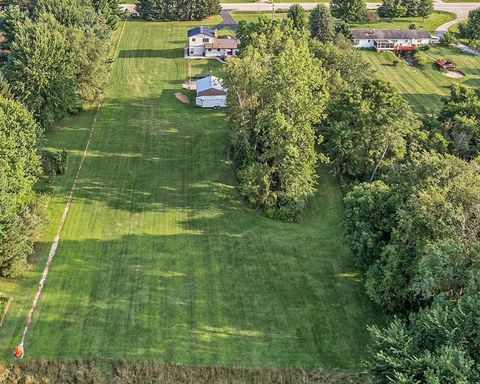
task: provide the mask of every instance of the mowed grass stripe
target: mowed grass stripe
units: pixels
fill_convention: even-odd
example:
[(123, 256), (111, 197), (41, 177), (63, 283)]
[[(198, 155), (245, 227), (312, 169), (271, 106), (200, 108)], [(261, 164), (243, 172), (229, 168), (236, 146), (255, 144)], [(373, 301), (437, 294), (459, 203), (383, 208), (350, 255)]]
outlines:
[[(300, 224), (287, 224), (269, 220), (245, 205), (238, 194), (232, 167), (228, 159), (228, 131), (223, 112), (202, 110), (178, 102), (175, 97), (187, 75), (187, 64), (182, 56), (186, 30), (197, 23), (149, 23), (134, 21), (127, 23), (118, 58), (114, 64), (109, 91), (100, 115), (97, 129), (51, 274), (27, 340), (29, 357), (58, 358), (110, 357), (115, 358), (149, 359), (186, 364), (212, 364), (254, 366), (284, 366), (357, 368), (369, 336), (365, 326), (379, 321), (378, 311), (366, 298), (360, 276), (353, 263), (342, 234), (343, 207), (341, 189), (331, 176), (322, 169), (319, 193)], [(78, 128), (85, 114), (67, 120), (66, 127), (47, 134), (49, 142), (56, 149), (79, 138)], [(8, 345), (21, 328), (19, 317), (12, 315), (0, 333), (0, 345)], [(195, 73), (214, 71), (221, 74), (220, 63), (199, 60), (191, 64)], [(64, 178), (55, 180), (54, 201), (62, 198)], [(27, 295), (20, 286), (12, 287), (10, 292), (20, 297)], [(52, 219), (59, 213), (52, 205)], [(27, 286), (34, 277), (26, 277)]]
[[(461, 51), (455, 48), (436, 46), (427, 51), (418, 53), (427, 58), (427, 64), (422, 68), (416, 68), (402, 63), (395, 66), (391, 63), (394, 57), (393, 53), (378, 53), (371, 51), (363, 51), (366, 59), (371, 63), (374, 70), (380, 78), (390, 82), (412, 105), (417, 112), (422, 113), (429, 113), (438, 112), (443, 105), (442, 98), (449, 95), (449, 90), (452, 84), (461, 84), (476, 87), (480, 86), (480, 58)], [(466, 76), (459, 79), (455, 79), (447, 77), (440, 71), (434, 62), (436, 58), (449, 58), (454, 60), (457, 64), (457, 69), (463, 72)]]

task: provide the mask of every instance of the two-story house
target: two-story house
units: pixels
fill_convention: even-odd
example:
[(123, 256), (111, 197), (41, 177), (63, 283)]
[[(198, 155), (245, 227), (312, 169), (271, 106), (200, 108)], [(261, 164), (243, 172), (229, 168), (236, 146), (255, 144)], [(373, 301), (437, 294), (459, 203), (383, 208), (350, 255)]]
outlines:
[(238, 40), (229, 36), (219, 37), (217, 35), (217, 30), (202, 26), (188, 30), (188, 42), (185, 47), (185, 57), (192, 58), (223, 58), (237, 54), (239, 44)]

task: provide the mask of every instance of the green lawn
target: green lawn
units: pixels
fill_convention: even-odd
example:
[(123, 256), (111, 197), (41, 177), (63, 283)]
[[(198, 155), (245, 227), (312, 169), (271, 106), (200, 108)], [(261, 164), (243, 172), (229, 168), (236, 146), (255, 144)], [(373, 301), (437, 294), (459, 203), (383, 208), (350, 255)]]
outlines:
[[(362, 23), (352, 24), (350, 28), (365, 28), (388, 29), (409, 29), (410, 24), (415, 24), (418, 29), (424, 29), (433, 32), (441, 25), (455, 19), (457, 17), (454, 13), (442, 11), (434, 11), (432, 14), (424, 19), (421, 17), (405, 17), (393, 19), (380, 19), (380, 21), (373, 23)], [(375, 12), (374, 10), (369, 12)]]
[[(253, 366), (284, 366), (357, 368), (368, 341), (366, 326), (380, 320), (379, 312), (369, 301), (342, 234), (343, 205), (340, 187), (332, 176), (321, 168), (319, 190), (300, 224), (287, 224), (270, 220), (246, 206), (238, 194), (231, 164), (228, 160), (229, 137), (224, 115), (221, 111), (199, 109), (179, 103), (175, 97), (187, 73), (187, 61), (182, 57), (187, 29), (196, 23), (152, 23), (131, 20), (126, 25), (111, 77), (109, 91), (98, 118), (98, 123), (52, 268), (26, 340), (26, 358), (40, 357), (54, 359), (98, 357), (159, 360), (164, 362)], [(52, 148), (66, 148), (70, 154), (68, 173), (54, 181), (49, 209), (50, 223), (39, 246), (34, 266), (22, 279), (1, 282), (1, 291), (14, 298), (0, 336), (1, 357), (8, 362), (23, 329), (24, 320), (31, 302), (93, 119), (93, 109), (65, 120), (47, 133), (46, 144)], [(219, 62), (193, 61), (194, 72), (219, 71)]]
[[(359, 28), (366, 29), (370, 28), (383, 29), (409, 29), (410, 24), (415, 24), (418, 28), (422, 28), (432, 32), (441, 25), (455, 19), (455, 14), (449, 12), (439, 11), (434, 11), (430, 16), (424, 19), (421, 17), (409, 17), (393, 19), (394, 20), (386, 19), (381, 19), (377, 22), (373, 23), (358, 23), (350, 25), (353, 28)], [(237, 22), (241, 20), (256, 21), (260, 15), (261, 16), (272, 17), (272, 13), (268, 12), (238, 11), (233, 11), (232, 16)], [(273, 16), (276, 19), (281, 19), (286, 17), (286, 13), (275, 13)]]
[[(378, 76), (383, 79), (392, 83), (397, 89), (413, 106), (417, 112), (426, 113), (438, 111), (442, 105), (441, 98), (449, 94), (449, 87), (455, 83), (459, 83), (470, 86), (480, 86), (480, 58), (469, 54), (460, 52), (457, 48), (433, 47), (433, 48), (426, 52), (420, 53), (427, 56), (428, 63), (425, 67), (421, 69), (402, 64), (395, 66), (391, 63), (394, 57), (392, 53), (378, 53), (371, 51), (363, 51), (365, 56), (372, 65)], [(447, 77), (440, 71), (434, 63), (434, 58), (449, 58), (454, 60), (457, 64), (459, 70), (467, 75), (460, 79), (454, 79)]]
[(253, 22), (257, 21), (259, 17), (263, 16), (265, 17), (272, 18), (272, 17), (277, 20), (282, 19), (287, 17), (287, 13), (281, 12), (275, 12), (275, 13), (263, 11), (259, 12), (249, 11), (232, 11), (231, 14), (235, 21), (238, 22), (242, 20), (248, 21), (249, 22)]

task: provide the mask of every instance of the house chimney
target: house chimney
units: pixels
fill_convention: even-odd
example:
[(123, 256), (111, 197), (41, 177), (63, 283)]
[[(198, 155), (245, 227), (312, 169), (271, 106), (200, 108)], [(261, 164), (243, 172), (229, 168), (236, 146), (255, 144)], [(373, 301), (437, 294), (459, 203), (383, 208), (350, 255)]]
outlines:
[(218, 32), (216, 28), (214, 30), (214, 38), (217, 39), (217, 34)]

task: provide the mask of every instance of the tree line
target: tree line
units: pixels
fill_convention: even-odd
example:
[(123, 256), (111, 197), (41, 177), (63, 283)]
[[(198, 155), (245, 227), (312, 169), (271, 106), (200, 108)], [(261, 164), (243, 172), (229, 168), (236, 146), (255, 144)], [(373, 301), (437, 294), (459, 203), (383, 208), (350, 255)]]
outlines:
[(213, 15), (219, 14), (221, 10), (220, 0), (140, 0), (136, 6), (140, 16), (146, 20), (153, 21), (198, 20), (202, 20)]
[[(422, 17), (424, 18), (430, 15), (434, 11), (433, 0), (384, 0), (377, 10), (378, 15), (385, 18), (410, 17)], [(359, 22), (370, 21), (368, 12), (365, 0), (332, 0), (330, 6), (331, 14), (336, 18), (348, 23), (353, 22)]]
[(226, 84), (229, 90), (227, 118), (230, 124), (232, 155), (242, 194), (246, 200), (270, 217), (295, 221), (315, 191), (317, 179), (316, 166), (325, 161), (345, 186), (345, 233), (358, 266), (365, 270), (365, 291), (392, 319), (385, 327), (371, 326), (370, 356), (364, 362), (376, 383), (475, 383), (480, 379), (480, 339), (477, 332), (480, 319), (480, 144), (480, 90), (454, 85), (440, 112), (433, 116), (418, 116), (391, 85), (376, 78), (360, 52), (333, 26), (328, 8), (319, 5), (308, 20), (298, 7), (293, 8), (285, 21), (274, 21), (263, 18), (254, 23), (240, 22), (238, 32), (242, 42), (239, 58), (227, 64)]
[(434, 9), (433, 4), (433, 0), (383, 0), (382, 4), (378, 9), (378, 13), (380, 17), (390, 18), (405, 17), (421, 17), (425, 18), (432, 13)]
[(85, 103), (96, 100), (103, 91), (106, 84), (111, 36), (120, 15), (116, 1), (107, 0), (37, 0), (33, 3), (21, 1), (8, 4), (0, 19), (0, 29), (5, 37), (2, 43), (2, 59), (0, 84), (0, 276), (16, 276), (26, 268), (28, 255), (32, 252), (32, 244), (43, 222), (42, 215), (45, 206), (43, 197), (35, 192), (34, 185), (39, 177), (64, 172), (66, 152), (52, 153), (40, 150), (43, 133), (57, 119), (79, 111)]

